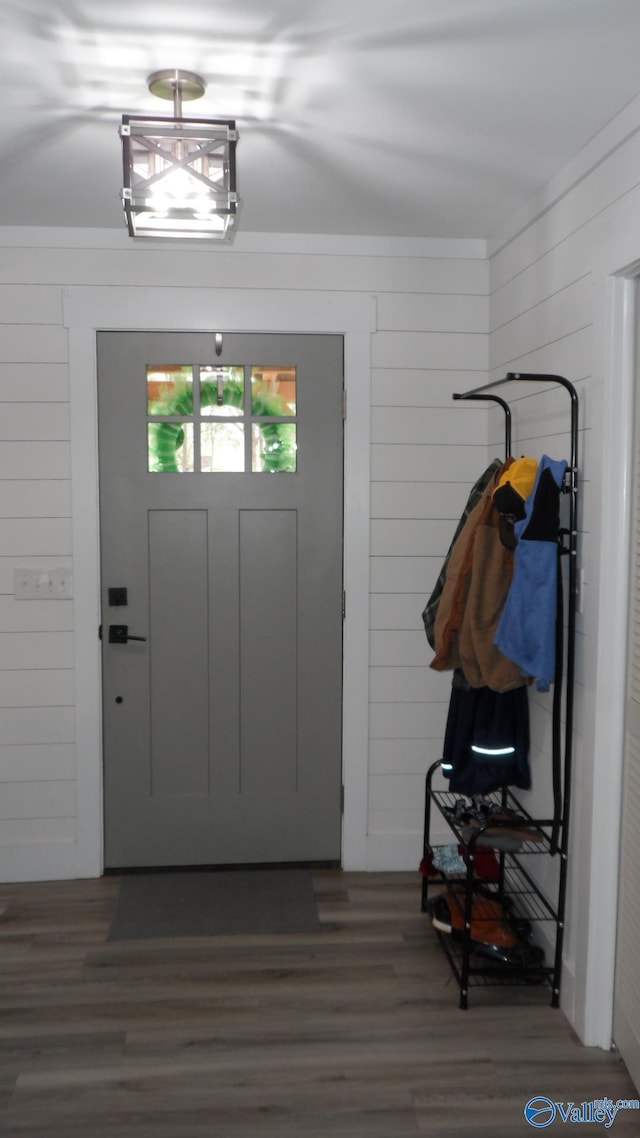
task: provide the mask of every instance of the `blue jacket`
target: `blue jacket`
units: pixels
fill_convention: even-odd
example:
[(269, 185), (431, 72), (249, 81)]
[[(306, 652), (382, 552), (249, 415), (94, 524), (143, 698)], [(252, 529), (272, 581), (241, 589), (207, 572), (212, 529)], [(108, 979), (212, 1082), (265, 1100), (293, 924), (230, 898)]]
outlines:
[(559, 517), (559, 497), (567, 462), (563, 460), (553, 460), (544, 454), (539, 464), (533, 488), (525, 503), (525, 518), (515, 523), (514, 530), (518, 542), (514, 555), (514, 569), (512, 581), (493, 642), (504, 655), (520, 667), (524, 676), (535, 678), (538, 691), (548, 691), (554, 678), (555, 666)]

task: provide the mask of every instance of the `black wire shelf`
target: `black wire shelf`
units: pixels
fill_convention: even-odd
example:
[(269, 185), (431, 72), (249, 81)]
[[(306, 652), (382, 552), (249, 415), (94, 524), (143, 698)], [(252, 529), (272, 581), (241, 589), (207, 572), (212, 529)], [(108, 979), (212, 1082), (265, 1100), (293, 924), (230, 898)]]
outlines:
[[(464, 829), (455, 815), (456, 804), (461, 797), (449, 791), (440, 791), (430, 790), (430, 796), (460, 844), (467, 846), (472, 855), (476, 848), (500, 848), (491, 844), (491, 832), (510, 834), (514, 829), (514, 817), (502, 820), (490, 815), (484, 822), (478, 821), (474, 828), (476, 832), (474, 840), (470, 839), (468, 830)], [(551, 831), (554, 823), (553, 818), (533, 818), (509, 790), (505, 790), (484, 796), (484, 801), (521, 819), (523, 836), (518, 853), (522, 855), (550, 854), (552, 845)], [(525, 834), (534, 830), (536, 836), (536, 840), (530, 840)]]
[(437, 935), (455, 977), (461, 989), (461, 999), (466, 1000), (466, 988), (486, 987), (553, 986), (554, 968), (543, 963), (523, 966), (484, 962), (472, 944), (466, 974), (466, 987), (464, 980), (464, 955), (462, 939), (435, 929)]

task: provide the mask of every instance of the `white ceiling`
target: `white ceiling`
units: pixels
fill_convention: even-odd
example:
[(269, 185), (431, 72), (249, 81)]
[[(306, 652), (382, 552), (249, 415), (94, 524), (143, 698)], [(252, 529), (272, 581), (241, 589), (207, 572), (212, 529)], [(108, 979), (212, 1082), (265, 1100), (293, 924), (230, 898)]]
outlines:
[(121, 227), (119, 122), (123, 112), (171, 114), (171, 107), (148, 94), (145, 77), (154, 70), (179, 67), (200, 73), (208, 84), (202, 101), (185, 105), (185, 115), (236, 118), (239, 131), (238, 180), (242, 205), (238, 228), (248, 232), (465, 237), (487, 237), (640, 92), (640, 0), (0, 0), (0, 225)]

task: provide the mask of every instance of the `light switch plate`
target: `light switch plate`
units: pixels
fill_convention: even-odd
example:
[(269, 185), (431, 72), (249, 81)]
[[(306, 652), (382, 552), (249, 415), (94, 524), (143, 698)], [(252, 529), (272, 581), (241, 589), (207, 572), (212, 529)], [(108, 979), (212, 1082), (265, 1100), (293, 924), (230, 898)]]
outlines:
[(73, 587), (72, 571), (65, 567), (54, 567), (48, 569), (25, 567), (14, 569), (14, 595), (16, 600), (43, 599), (70, 599), (73, 594)]

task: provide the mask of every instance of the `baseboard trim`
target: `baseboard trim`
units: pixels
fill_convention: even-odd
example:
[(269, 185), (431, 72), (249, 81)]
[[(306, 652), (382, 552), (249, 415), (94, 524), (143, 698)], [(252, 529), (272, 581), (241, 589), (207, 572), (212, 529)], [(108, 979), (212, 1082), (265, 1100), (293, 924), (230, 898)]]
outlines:
[(72, 840), (53, 842), (18, 843), (0, 847), (0, 883), (17, 883), (56, 880), (69, 880), (77, 877), (76, 866), (76, 843)]

